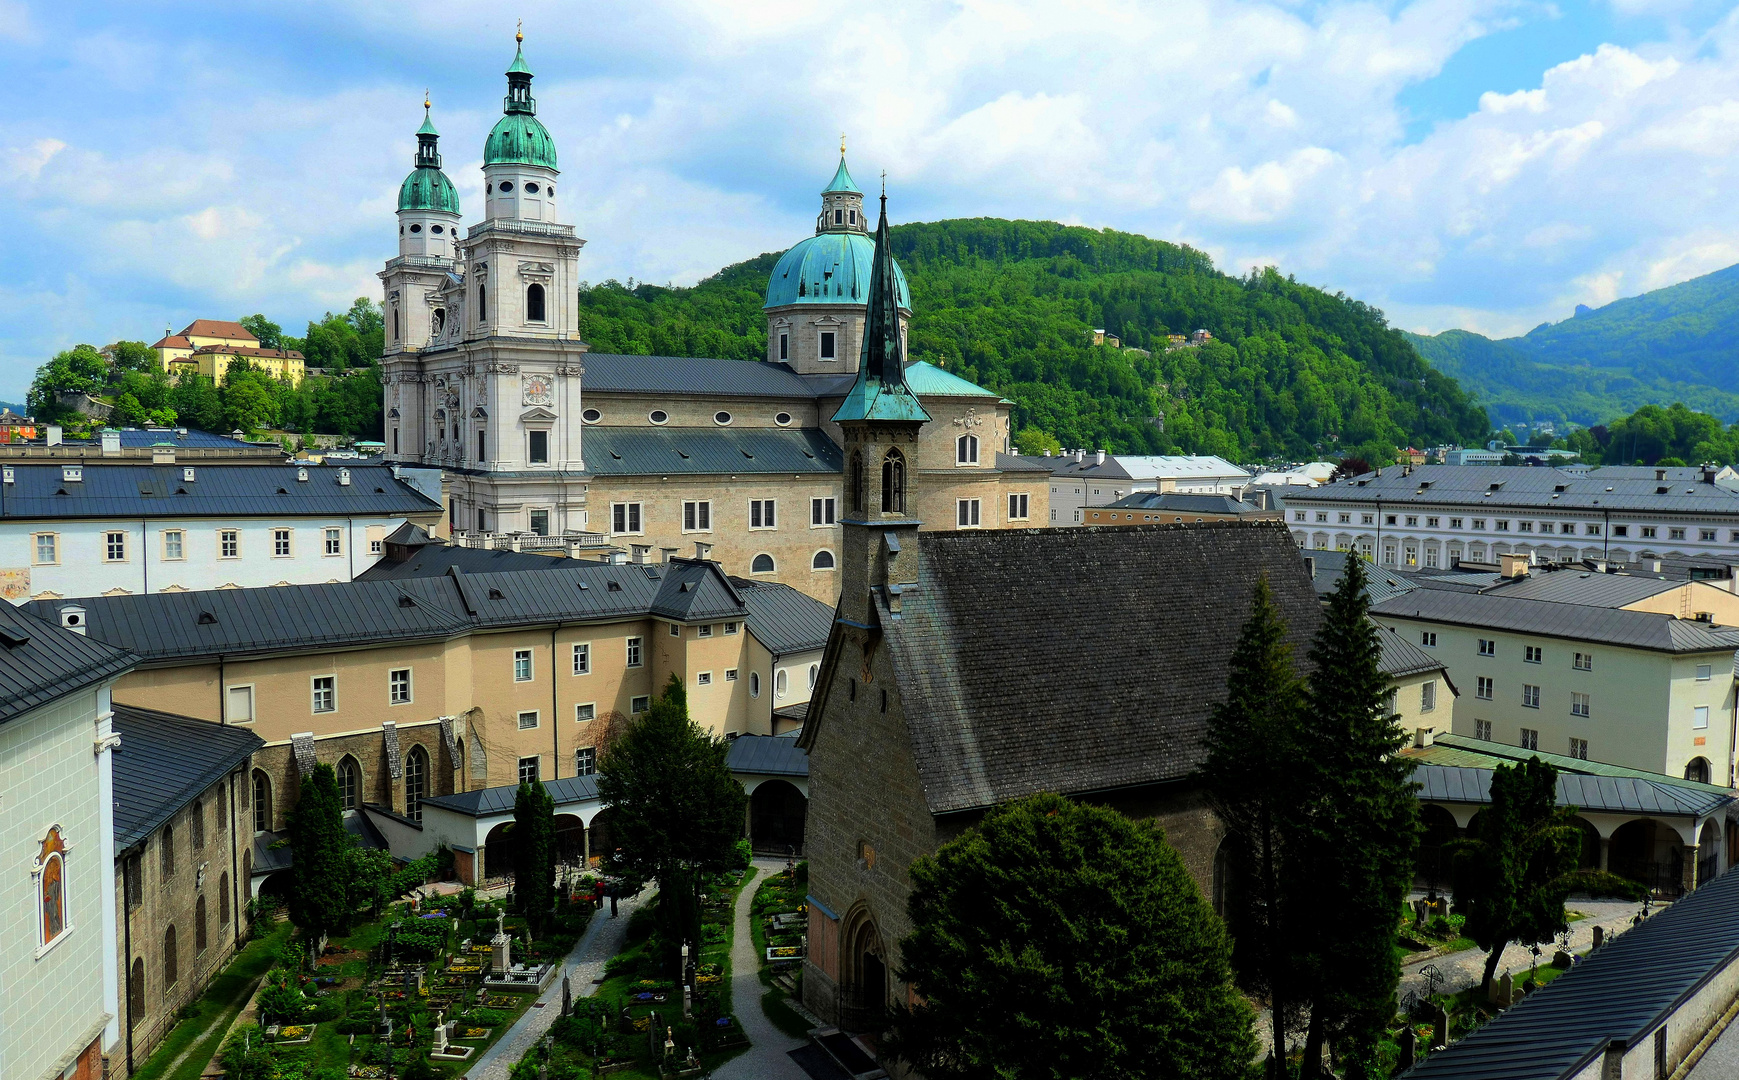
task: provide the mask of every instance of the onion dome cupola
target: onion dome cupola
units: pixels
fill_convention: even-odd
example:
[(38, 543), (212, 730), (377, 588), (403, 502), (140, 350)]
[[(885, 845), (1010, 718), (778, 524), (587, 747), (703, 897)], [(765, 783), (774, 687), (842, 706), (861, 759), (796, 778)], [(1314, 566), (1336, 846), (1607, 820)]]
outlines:
[(459, 224), (460, 205), (455, 186), (442, 170), (438, 144), (439, 134), (430, 117), (431, 102), (425, 97), (425, 119), (417, 131), (418, 147), (414, 161), (415, 167), (401, 184), (397, 207), (400, 254), (440, 258), (452, 258)]
[(484, 151), (486, 214), (489, 218), (555, 221), (557, 156), (553, 138), (536, 116), (536, 103), (530, 91), (533, 74), (523, 58), (523, 33), (516, 33), (516, 56), (506, 73), (509, 90), (504, 100), (504, 114), (487, 136)]

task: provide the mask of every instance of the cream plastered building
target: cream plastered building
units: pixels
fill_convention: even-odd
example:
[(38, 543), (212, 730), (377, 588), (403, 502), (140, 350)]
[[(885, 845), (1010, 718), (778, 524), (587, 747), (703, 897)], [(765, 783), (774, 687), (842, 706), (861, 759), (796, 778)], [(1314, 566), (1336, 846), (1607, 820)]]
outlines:
[(1456, 735), (1729, 786), (1735, 785), (1734, 651), (1739, 645), (1739, 598), (1710, 584), (1568, 570), (1525, 574), (1518, 558), (1511, 570), (1518, 576), (1466, 575), (1480, 591), (1425, 586), (1375, 604), (1373, 618), (1441, 661), (1455, 689), (1452, 730)]
[[(436, 571), (428, 576), (281, 588), (38, 602), (37, 613), (59, 619), (75, 608), (89, 637), (127, 648), (143, 660), (116, 688), (117, 701), (250, 730), (266, 744), (255, 753), (247, 813), (257, 835), (277, 834), (297, 797), (301, 777), (321, 761), (338, 769), (346, 810), (363, 810), (415, 828), (422, 797), (590, 773), (613, 719), (642, 712), (674, 677), (687, 691), (691, 716), (713, 735), (774, 734), (774, 711), (807, 702), (832, 616), (831, 608), (786, 586), (731, 578), (714, 562), (679, 558), (663, 564), (608, 565), (564, 560), (558, 567), (483, 574)], [(264, 847), (256, 844), (254, 878), (270, 871)]]
[[(731, 574), (788, 584), (827, 603), (837, 598), (842, 480), (841, 430), (831, 420), (859, 369), (873, 245), (861, 195), (842, 161), (822, 195), (816, 232), (781, 257), (766, 287), (767, 362), (594, 354), (578, 334), (579, 237), (559, 212), (557, 154), (530, 93), (532, 75), (520, 54), (509, 69), (505, 110), (484, 148), (485, 220), (465, 229), (455, 188), (441, 170), (437, 133), (426, 115), (413, 170), (401, 187), (398, 208), (399, 251), (381, 274), (387, 323), (383, 373), (387, 460), (441, 467), (447, 479), (451, 528), (472, 542), (490, 543), (503, 534), (591, 534), (618, 548), (689, 552), (697, 541)], [(930, 530), (1023, 527), (1050, 522), (1048, 470), (1010, 455), (1010, 401), (936, 367), (914, 362), (906, 378), (934, 421), (921, 433), (912, 480), (913, 504)], [(895, 266), (899, 332), (903, 341), (912, 298)]]
[(173, 377), (182, 371), (190, 371), (212, 378), (219, 387), (225, 383), (229, 366), (240, 358), (274, 377), (298, 386), (306, 374), (303, 354), (292, 350), (261, 348), (258, 338), (238, 322), (200, 319), (191, 323), (178, 334), (168, 333), (151, 347), (156, 351), (161, 370)]

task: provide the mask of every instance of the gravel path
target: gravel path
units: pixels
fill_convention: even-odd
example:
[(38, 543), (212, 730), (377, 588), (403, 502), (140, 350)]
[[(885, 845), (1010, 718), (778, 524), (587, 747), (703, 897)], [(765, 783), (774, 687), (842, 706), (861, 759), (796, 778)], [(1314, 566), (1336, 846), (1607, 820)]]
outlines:
[[(501, 1038), (461, 1074), (461, 1080), (506, 1080), (513, 1065), (519, 1062), (561, 1014), (562, 991), (559, 973), (552, 986), (537, 999), (545, 1006), (529, 1008)], [(619, 917), (611, 920), (607, 905), (595, 913), (583, 935), (565, 960), (564, 965), (575, 998), (589, 996), (593, 991), (593, 979), (601, 976), (605, 963), (624, 947), (629, 917), (639, 905), (639, 895), (618, 900)]]
[(732, 958), (732, 1009), (751, 1041), (751, 1048), (713, 1071), (714, 1080), (806, 1080), (809, 1075), (788, 1056), (789, 1051), (805, 1045), (805, 1040), (791, 1038), (767, 1020), (760, 999), (765, 990), (758, 976), (760, 966), (751, 931), (753, 896), (758, 885), (772, 874), (784, 870), (783, 860), (756, 860), (752, 871), (755, 876), (744, 884), (736, 903)]

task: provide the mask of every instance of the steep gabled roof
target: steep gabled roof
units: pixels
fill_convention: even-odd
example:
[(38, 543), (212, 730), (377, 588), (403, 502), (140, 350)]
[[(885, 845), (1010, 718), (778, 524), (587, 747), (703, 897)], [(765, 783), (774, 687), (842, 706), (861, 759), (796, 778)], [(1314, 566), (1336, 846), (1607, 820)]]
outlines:
[[(932, 814), (976, 809), (1045, 790), (1076, 794), (1186, 779), (1198, 768), (1209, 713), (1225, 694), (1229, 655), (1248, 613), (1254, 582), (1265, 573), (1289, 627), (1289, 639), (1301, 668), (1321, 611), (1290, 536), (1280, 522), (920, 533), (920, 582), (905, 589), (897, 619), (878, 593), (879, 622), (894, 666), (917, 767)], [(825, 736), (826, 704), (813, 702), (804, 742)]]
[(651, 608), (651, 615), (677, 621), (701, 621), (741, 616), (745, 610), (741, 597), (728, 576), (714, 562), (674, 558), (666, 564), (660, 588)]
[(834, 608), (792, 588), (774, 583), (732, 577), (731, 580), (747, 611), (747, 621), (751, 634), (776, 657), (824, 648), (833, 624)]
[(189, 802), (251, 756), (265, 742), (251, 730), (115, 703), (113, 727), (122, 740), (113, 764), (115, 849), (122, 852), (151, 833)]
[(239, 322), (218, 320), (199, 319), (192, 322), (180, 332), (180, 337), (187, 338), (198, 336), (237, 339), (258, 342), (257, 337)]
[(124, 650), (60, 627), (58, 617), (0, 603), (0, 724), (30, 710), (122, 674), (139, 660)]

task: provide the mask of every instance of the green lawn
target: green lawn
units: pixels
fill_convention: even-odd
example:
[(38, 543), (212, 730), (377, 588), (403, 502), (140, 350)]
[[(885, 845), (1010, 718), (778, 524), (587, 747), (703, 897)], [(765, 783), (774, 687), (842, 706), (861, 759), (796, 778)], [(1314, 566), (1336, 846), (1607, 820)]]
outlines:
[[(220, 1047), (223, 1036), (248, 1000), (255, 982), (271, 967), (279, 949), (290, 934), (289, 923), (261, 928), (261, 935), (247, 945), (210, 983), (205, 994), (196, 1002), (194, 1015), (178, 1024), (135, 1074), (136, 1080), (197, 1080)], [(168, 1071), (179, 1060), (179, 1067)]]

